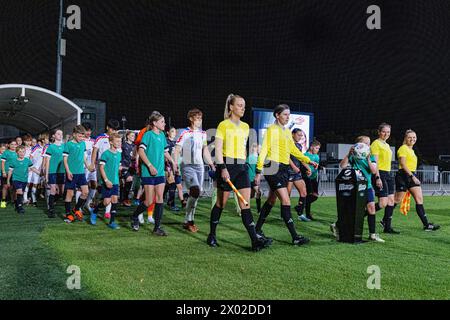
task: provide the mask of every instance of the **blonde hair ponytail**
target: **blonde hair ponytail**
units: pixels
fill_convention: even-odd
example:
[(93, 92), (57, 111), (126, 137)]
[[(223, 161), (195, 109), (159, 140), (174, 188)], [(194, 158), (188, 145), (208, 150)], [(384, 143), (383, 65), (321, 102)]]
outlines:
[(232, 94), (229, 94), (226, 100), (225, 108), (224, 113), (224, 118), (225, 120), (230, 118), (231, 114), (230, 105), (232, 105), (235, 103), (236, 99), (243, 99), (241, 96)]

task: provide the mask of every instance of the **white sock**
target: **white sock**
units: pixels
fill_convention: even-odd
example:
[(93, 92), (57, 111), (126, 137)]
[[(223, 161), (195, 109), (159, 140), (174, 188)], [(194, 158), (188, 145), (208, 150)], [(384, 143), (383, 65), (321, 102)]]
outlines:
[(198, 199), (195, 198), (191, 196), (189, 198), (188, 196), (186, 207), (185, 222), (192, 221), (193, 221), (196, 207)]
[(82, 192), (77, 190), (76, 192), (76, 196), (75, 201), (76, 199), (75, 203), (77, 203), (82, 193)]
[(32, 195), (31, 193), (32, 198), (32, 202), (35, 203), (36, 203), (36, 191), (37, 191), (35, 187), (32, 187)]
[(107, 205), (105, 209), (105, 211), (106, 213), (110, 213), (111, 211), (112, 204), (111, 203)]
[(97, 190), (95, 189), (89, 189), (88, 197), (86, 203), (85, 207), (89, 208), (95, 196)]
[(25, 189), (23, 194), (23, 198), (24, 202), (28, 202), (28, 196), (29, 186), (27, 185)]

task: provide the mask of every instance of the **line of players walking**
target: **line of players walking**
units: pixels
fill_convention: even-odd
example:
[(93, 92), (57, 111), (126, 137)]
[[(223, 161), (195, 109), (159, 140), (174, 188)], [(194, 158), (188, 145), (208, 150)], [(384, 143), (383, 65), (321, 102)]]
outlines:
[[(1, 146), (2, 192), (1, 208), (5, 208), (8, 193), (18, 214), (23, 214), (26, 202), (36, 205), (38, 188), (42, 184), (41, 193), (47, 200), (47, 212), (50, 219), (56, 217), (55, 203), (63, 198), (65, 207), (64, 222), (71, 223), (84, 220), (83, 208), (89, 211), (89, 222), (96, 226), (98, 214), (102, 211), (110, 229), (120, 229), (116, 219), (119, 202), (127, 207), (131, 206), (130, 193), (135, 195), (137, 205), (131, 216), (131, 230), (138, 231), (144, 222), (143, 215), (148, 212), (148, 221), (154, 224), (153, 235), (167, 237), (167, 233), (161, 226), (166, 191), (170, 209), (176, 211), (175, 198), (177, 193), (185, 210), (183, 228), (191, 232), (198, 232), (195, 215), (204, 179), (204, 165), (209, 165), (209, 175), (214, 178), (216, 188), (213, 198), (207, 244), (212, 247), (219, 247), (216, 231), (223, 211), (232, 191), (232, 185), (239, 191), (244, 201), (235, 196), (242, 222), (250, 237), (252, 250), (258, 251), (271, 245), (273, 241), (263, 233), (262, 228), (275, 203), (279, 198), (281, 216), (292, 238), (292, 245), (306, 245), (310, 240), (297, 232), (291, 210), (291, 193), (293, 186), (298, 190), (300, 197), (295, 209), (301, 221), (314, 221), (310, 206), (318, 199), (319, 141), (313, 141), (306, 153), (302, 142), (305, 134), (299, 129), (289, 130), (290, 108), (284, 104), (276, 106), (273, 112), (274, 123), (267, 128), (258, 154), (258, 145), (252, 145), (247, 155), (247, 147), (250, 129), (241, 119), (245, 112), (245, 101), (241, 96), (231, 94), (227, 97), (223, 121), (218, 125), (214, 141), (215, 162), (208, 147), (206, 132), (202, 130), (203, 112), (195, 108), (187, 113), (189, 125), (175, 142), (176, 130), (172, 128), (166, 138), (164, 116), (156, 111), (152, 112), (145, 126), (137, 136), (131, 131), (122, 136), (118, 134), (119, 124), (118, 120), (109, 120), (105, 133), (93, 139), (90, 125), (86, 123), (76, 126), (70, 139), (64, 142), (62, 130), (55, 130), (50, 137), (46, 134), (39, 135), (35, 145), (30, 135)], [(417, 159), (413, 149), (417, 136), (411, 129), (406, 132), (403, 144), (397, 152), (400, 168), (395, 178), (395, 190), (391, 170), (392, 153), (388, 143), (391, 127), (385, 123), (379, 126), (379, 138), (371, 144), (369, 136), (358, 137), (357, 142), (371, 145), (371, 153), (364, 159), (355, 158), (353, 147), (341, 163), (341, 167), (351, 166), (362, 171), (369, 181), (367, 209), (370, 241), (385, 242), (375, 231), (375, 213), (384, 208), (385, 213), (381, 223), (385, 233), (398, 234), (392, 227), (392, 217), (395, 205), (401, 202), (408, 190), (414, 197), (418, 214), (426, 231), (435, 231), (440, 227), (429, 222), (424, 207), (420, 182), (416, 175)], [(260, 185), (262, 173), (269, 186), (269, 194), (262, 207)], [(255, 224), (249, 203), (251, 197), (255, 197), (259, 215)], [(181, 185), (181, 176), (189, 192), (184, 196)], [(330, 228), (337, 235), (336, 227), (334, 223)], [(379, 201), (375, 204), (375, 192)]]

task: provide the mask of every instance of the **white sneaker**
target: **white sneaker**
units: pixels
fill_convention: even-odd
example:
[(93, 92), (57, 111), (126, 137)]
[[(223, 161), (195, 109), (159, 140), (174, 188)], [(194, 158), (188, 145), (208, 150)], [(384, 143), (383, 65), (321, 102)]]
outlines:
[(147, 221), (149, 222), (147, 223), (154, 224), (155, 224), (155, 221), (153, 217), (151, 215), (150, 217), (148, 217)]
[(308, 218), (307, 218), (305, 214), (298, 216), (298, 219), (301, 221), (305, 222), (309, 222), (312, 221)]
[(384, 241), (382, 238), (380, 238), (379, 234), (370, 234), (369, 239), (369, 240), (382, 243), (385, 243), (385, 239)]
[(138, 217), (139, 221), (140, 224), (143, 225), (144, 225), (145, 222), (144, 217), (142, 212)]

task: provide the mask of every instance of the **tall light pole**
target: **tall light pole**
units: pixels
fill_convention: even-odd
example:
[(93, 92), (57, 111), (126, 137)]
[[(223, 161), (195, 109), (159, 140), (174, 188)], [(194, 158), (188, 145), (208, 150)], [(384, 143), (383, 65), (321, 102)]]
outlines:
[(57, 55), (57, 63), (56, 86), (56, 93), (61, 94), (62, 72), (62, 58), (65, 54), (65, 39), (62, 39), (62, 36), (63, 30), (65, 26), (65, 18), (63, 17), (63, 13), (64, 1), (60, 0), (59, 24), (58, 29)]

